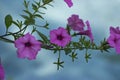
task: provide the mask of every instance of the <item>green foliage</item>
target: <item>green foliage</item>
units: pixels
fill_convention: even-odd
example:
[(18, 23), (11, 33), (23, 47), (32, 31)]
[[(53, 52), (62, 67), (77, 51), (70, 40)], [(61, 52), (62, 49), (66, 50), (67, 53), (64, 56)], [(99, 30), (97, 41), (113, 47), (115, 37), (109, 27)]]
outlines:
[(24, 23), (26, 25), (34, 25), (35, 23), (35, 19), (31, 18), (27, 19), (26, 19)]
[(26, 9), (28, 9), (29, 3), (31, 1), (28, 1), (24, 0), (23, 6), (24, 5)]
[(72, 61), (73, 63), (75, 59), (78, 59), (77, 55), (78, 54), (73, 52), (71, 53), (73, 54), (69, 55), (72, 59)]
[(88, 60), (91, 59), (91, 54), (86, 53), (85, 55), (85, 59), (88, 64)]
[(48, 4), (54, 0), (43, 0), (41, 1), (45, 4)]
[[(52, 0), (43, 0), (43, 2), (42, 0), (43, 4), (41, 4), (41, 1), (38, 1), (39, 2), (35, 1), (33, 2), (31, 6), (32, 6), (32, 7), (32, 10), (35, 12), (29, 11), (29, 9), (30, 8), (29, 6), (29, 0), (28, 2), (25, 0), (24, 1), (25, 10), (22, 10), (27, 14), (25, 15), (20, 15), (25, 19), (24, 24), (27, 25), (37, 25), (35, 24), (36, 20), (35, 22), (36, 19), (34, 18), (37, 18), (44, 19), (41, 14), (43, 14), (43, 12), (40, 12), (39, 9), (42, 8), (46, 9), (45, 5), (50, 3)], [(46, 25), (45, 28), (48, 28)], [(48, 24), (47, 23), (47, 25), (48, 25)]]
[(101, 40), (101, 43), (99, 47), (99, 48), (102, 53), (105, 51), (105, 52), (109, 52), (109, 50), (107, 50), (111, 47), (110, 46), (107, 42), (105, 38), (102, 42)]
[(25, 19), (24, 24), (27, 25), (34, 25), (35, 24), (35, 20), (33, 15), (30, 11), (24, 10), (23, 11), (28, 15), (20, 15)]
[(27, 10), (22, 10), (31, 17), (32, 15), (32, 13), (31, 12)]
[(37, 12), (38, 8), (35, 4), (32, 4), (32, 7), (35, 12)]
[[(17, 20), (15, 21), (13, 20), (11, 15), (7, 15), (5, 18), (5, 24), (7, 29), (8, 31), (8, 29), (12, 24), (16, 25), (19, 29), (19, 31), (15, 32), (8, 32), (4, 35), (0, 36), (0, 40), (10, 43), (14, 43), (15, 40), (24, 35), (25, 30), (26, 32), (27, 27), (32, 27), (32, 29), (31, 34), (35, 32), (39, 35), (40, 39), (41, 40), (37, 40), (39, 41), (43, 44), (42, 45), (41, 47), (45, 49), (50, 50), (54, 52), (54, 54), (59, 52), (57, 61), (53, 63), (57, 65), (57, 70), (59, 70), (61, 66), (63, 68), (64, 66), (63, 65), (64, 61), (61, 61), (60, 52), (60, 51), (64, 51), (66, 55), (66, 56), (70, 56), (73, 62), (76, 60), (74, 59), (78, 59), (78, 53), (77, 55), (76, 50), (80, 51), (82, 50), (86, 50), (85, 56), (84, 56), (87, 63), (88, 63), (88, 60), (91, 59), (91, 54), (88, 53), (89, 48), (90, 49), (95, 50), (100, 50), (102, 52), (109, 52), (110, 47), (111, 48), (107, 42), (105, 38), (103, 41), (101, 41), (100, 45), (96, 45), (93, 41), (92, 43), (91, 41), (86, 39), (86, 36), (80, 35), (81, 34), (74, 32), (72, 35), (71, 29), (69, 25), (66, 25), (66, 30), (69, 32), (67, 33), (73, 37), (77, 37), (78, 36), (80, 37), (78, 41), (72, 41), (65, 47), (61, 47), (57, 45), (50, 43), (50, 41), (48, 37), (49, 36), (44, 35), (42, 32), (38, 31), (36, 27), (48, 29), (49, 29), (48, 25), (49, 26), (48, 22), (44, 19), (43, 15), (46, 13), (40, 11), (43, 11), (40, 9), (47, 9), (46, 5), (50, 5), (49, 3), (53, 1), (54, 0), (41, 0), (37, 2), (38, 1), (32, 1), (34, 2), (30, 4), (30, 1), (28, 1), (24, 0), (24, 5), (25, 9), (22, 11), (25, 13), (20, 16), (25, 20), (23, 21)], [(40, 26), (42, 25), (37, 25), (36, 22), (38, 20), (43, 20), (45, 21), (44, 25)], [(13, 40), (7, 39), (6, 36), (11, 36), (15, 39)]]
[(57, 70), (61, 69), (59, 68), (62, 67), (63, 69), (64, 66), (63, 65), (64, 61), (60, 61), (60, 58), (58, 58), (57, 62), (55, 62), (53, 63), (57, 65)]
[(41, 19), (45, 19), (39, 14), (35, 14), (35, 15), (33, 16)]
[(20, 30), (22, 28), (23, 22), (21, 21), (16, 20), (18, 21), (12, 21), (12, 23), (18, 27)]
[(72, 42), (73, 46), (74, 47), (80, 49), (78, 50), (83, 50), (84, 49), (82, 44), (79, 43), (81, 42)]
[(64, 48), (64, 51), (66, 55), (70, 54), (72, 51), (72, 49), (70, 48)]
[(42, 39), (44, 43), (48, 43), (49, 41), (47, 37), (48, 36), (46, 36), (42, 33), (37, 30), (36, 31), (38, 34)]
[(86, 48), (89, 48), (91, 46), (90, 41), (89, 39), (88, 41), (84, 41), (83, 43)]
[(46, 23), (43, 27), (47, 29), (49, 29), (49, 25), (46, 21)]
[(5, 18), (5, 23), (7, 30), (12, 24), (12, 16), (11, 15), (7, 15)]
[(70, 34), (71, 29), (69, 25), (68, 24), (66, 28), (67, 29), (69, 36)]

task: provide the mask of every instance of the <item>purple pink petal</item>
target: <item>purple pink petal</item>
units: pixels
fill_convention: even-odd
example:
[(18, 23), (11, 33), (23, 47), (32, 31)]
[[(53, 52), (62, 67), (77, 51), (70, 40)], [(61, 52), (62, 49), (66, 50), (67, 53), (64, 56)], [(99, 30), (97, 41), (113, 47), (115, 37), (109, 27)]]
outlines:
[(2, 65), (0, 61), (0, 80), (4, 80), (5, 74), (3, 66)]
[(50, 33), (50, 42), (59, 46), (64, 47), (71, 41), (71, 37), (67, 32), (67, 30), (61, 27), (60, 27), (57, 29), (51, 30)]
[(115, 28), (111, 26), (110, 29), (110, 35), (107, 40), (107, 41), (111, 47), (115, 48), (116, 52), (120, 54), (120, 28), (118, 27)]
[(80, 19), (78, 15), (74, 14), (66, 20), (68, 20), (68, 25), (75, 31), (83, 31), (85, 26), (85, 25), (82, 19)]
[(72, 0), (64, 0), (64, 2), (67, 2), (65, 3), (69, 6), (67, 7), (72, 7), (73, 5)]
[(27, 33), (27, 34), (19, 38), (15, 41), (15, 46), (17, 49), (17, 54), (19, 58), (28, 58), (30, 60), (35, 59), (38, 52), (41, 48), (41, 42), (37, 41), (34, 36), (30, 35), (32, 34)]

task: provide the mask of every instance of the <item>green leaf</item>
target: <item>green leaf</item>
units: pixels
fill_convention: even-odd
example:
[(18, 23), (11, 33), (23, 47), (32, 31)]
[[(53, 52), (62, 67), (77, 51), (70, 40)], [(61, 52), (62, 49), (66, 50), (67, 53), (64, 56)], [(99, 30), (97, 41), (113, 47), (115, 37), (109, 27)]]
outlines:
[(34, 33), (36, 31), (36, 27), (33, 26), (32, 32), (30, 33)]
[(54, 54), (57, 53), (58, 50), (56, 48), (54, 51)]
[(25, 15), (20, 15), (25, 19), (29, 19), (29, 17)]
[(64, 50), (66, 55), (67, 55), (73, 51), (69, 48), (65, 48)]
[(79, 48), (79, 50), (83, 50), (84, 48), (81, 46), (83, 45), (78, 42), (72, 42), (72, 43), (75, 48)]
[(88, 60), (91, 59), (91, 54), (86, 53), (85, 55), (85, 59), (88, 64)]
[(22, 10), (30, 16), (32, 16), (32, 13), (27, 10)]
[(90, 47), (90, 39), (89, 41), (85, 41), (83, 42), (85, 47), (88, 48)]
[(20, 21), (17, 20), (18, 25), (19, 23), (19, 27), (21, 30), (23, 24), (23, 23), (24, 22)]
[(57, 65), (57, 70), (61, 69), (60, 68), (60, 67), (63, 68), (64, 68), (63, 63), (64, 65), (64, 61), (60, 61), (60, 58), (58, 58), (57, 62), (52, 63)]
[(38, 34), (42, 39), (45, 43), (48, 43), (49, 41), (47, 37), (42, 33), (37, 30), (36, 31)]
[(49, 29), (49, 26), (48, 28), (49, 24), (47, 22), (46, 23), (43, 27), (47, 29)]
[(36, 5), (34, 4), (32, 4), (32, 6), (33, 10), (37, 11), (38, 9)]
[(12, 22), (12, 16), (11, 15), (7, 15), (5, 18), (5, 24), (7, 29), (11, 26)]
[(77, 55), (78, 54), (73, 52), (71, 53), (73, 54), (69, 55), (72, 59), (72, 61), (73, 63), (75, 59), (78, 59)]
[(54, 0), (43, 0), (41, 1), (45, 4), (48, 4)]
[(40, 0), (39, 2), (35, 1), (34, 1), (37, 6), (40, 6), (41, 2), (40, 4)]
[(38, 11), (38, 13), (42, 14), (46, 14), (43, 12)]
[(28, 9), (28, 6), (30, 1), (28, 1), (24, 0), (24, 4), (22, 5), (26, 6), (24, 7)]
[(33, 16), (40, 18), (40, 19), (44, 19), (40, 14), (36, 14)]
[(67, 28), (66, 28), (68, 32), (69, 35), (70, 33), (71, 29), (69, 25), (67, 25)]
[(40, 8), (46, 9), (47, 9), (47, 8), (43, 6), (43, 7)]
[(17, 22), (13, 21), (11, 22), (18, 27), (19, 27), (19, 24)]
[(77, 42), (73, 42), (73, 46), (76, 47), (80, 47), (80, 44)]
[(26, 19), (24, 23), (26, 25), (34, 25), (35, 24), (35, 20), (31, 18), (27, 19)]

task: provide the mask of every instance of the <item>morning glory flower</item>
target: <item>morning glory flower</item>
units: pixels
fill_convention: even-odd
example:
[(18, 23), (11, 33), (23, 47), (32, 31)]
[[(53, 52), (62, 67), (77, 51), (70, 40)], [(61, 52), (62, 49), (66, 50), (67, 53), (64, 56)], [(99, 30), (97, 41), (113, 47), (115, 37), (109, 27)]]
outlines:
[(57, 29), (51, 30), (50, 33), (50, 42), (59, 46), (64, 47), (71, 41), (71, 37), (67, 32), (67, 30), (61, 27), (60, 27)]
[(38, 52), (41, 48), (41, 42), (37, 41), (33, 35), (32, 37), (32, 35), (28, 33), (26, 34), (22, 37), (18, 38), (15, 42), (15, 46), (17, 49), (17, 54), (19, 58), (28, 58), (30, 60), (35, 59)]
[(110, 29), (110, 35), (107, 40), (107, 41), (112, 48), (113, 46), (116, 50), (116, 52), (120, 54), (120, 31), (119, 27), (115, 28), (111, 26)]
[(74, 14), (66, 20), (68, 20), (68, 25), (75, 31), (80, 31), (84, 30), (85, 25), (82, 19), (80, 19), (78, 15)]
[(90, 21), (86, 21), (87, 30), (80, 31), (79, 34), (81, 35), (85, 35), (89, 37), (92, 42), (93, 42), (93, 36), (89, 22)]

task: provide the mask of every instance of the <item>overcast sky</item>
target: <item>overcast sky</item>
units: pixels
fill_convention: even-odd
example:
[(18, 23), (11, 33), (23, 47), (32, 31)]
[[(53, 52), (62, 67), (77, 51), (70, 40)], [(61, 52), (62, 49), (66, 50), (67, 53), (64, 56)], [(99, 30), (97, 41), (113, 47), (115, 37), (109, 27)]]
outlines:
[[(118, 54), (117, 56), (114, 49), (111, 50), (111, 53), (101, 53), (98, 51), (89, 51), (91, 52), (93, 56), (89, 63), (87, 64), (84, 59), (84, 51), (78, 51), (80, 59), (76, 60), (76, 62), (72, 63), (70, 58), (63, 53), (62, 57), (65, 62), (65, 68), (58, 71), (57, 72), (56, 67), (57, 66), (52, 63), (57, 60), (57, 54), (54, 55), (51, 51), (49, 51), (42, 49), (37, 56), (37, 60), (30, 61), (26, 59), (21, 59), (17, 58), (16, 49), (13, 44), (3, 43), (5, 42), (0, 41), (0, 56), (2, 57), (2, 61), (3, 65), (5, 68), (6, 76), (6, 80), (12, 78), (12, 80), (68, 80), (116, 80), (120, 80), (119, 74), (120, 72), (120, 62), (119, 64), (120, 58)], [(48, 6), (48, 9), (43, 12), (47, 12), (44, 16), (50, 25), (50, 29), (56, 28), (60, 26), (66, 27), (65, 26), (67, 22), (67, 18), (71, 16), (73, 14), (78, 14), (80, 18), (82, 18), (84, 21), (89, 20), (91, 25), (95, 41), (96, 42), (103, 40), (104, 38), (109, 36), (109, 27), (111, 26), (115, 26), (115, 27), (120, 25), (120, 0), (73, 0), (74, 4), (72, 8), (70, 8), (62, 1), (64, 0), (54, 0), (53, 4), (52, 2), (51, 4), (55, 7), (52, 7)], [(23, 4), (23, 0), (0, 0), (0, 35), (5, 34), (5, 31), (4, 18), (7, 14), (11, 14), (14, 20), (21, 19), (22, 21), (22, 19), (19, 15), (23, 13), (22, 11), (24, 8), (22, 4)], [(15, 31), (18, 29), (13, 29), (11, 30)], [(45, 33), (49, 33), (49, 30), (48, 32)]]

